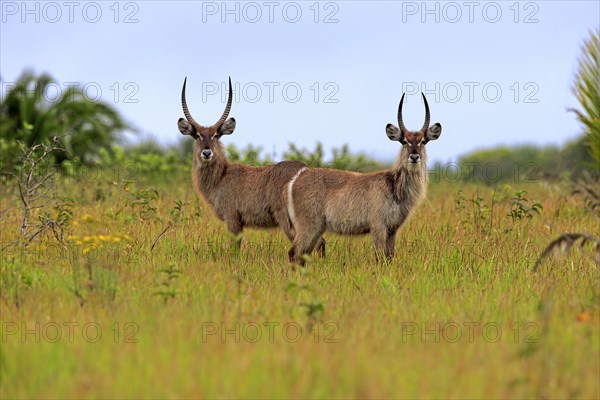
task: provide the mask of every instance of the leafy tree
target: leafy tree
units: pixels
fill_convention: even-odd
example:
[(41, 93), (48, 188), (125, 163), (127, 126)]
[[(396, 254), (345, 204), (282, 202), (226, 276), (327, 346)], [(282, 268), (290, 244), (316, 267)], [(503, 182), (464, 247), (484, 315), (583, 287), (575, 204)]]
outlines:
[(461, 166), (461, 176), (465, 181), (472, 180), (479, 182), (489, 184), (512, 181), (517, 182), (529, 182), (541, 179), (550, 179), (557, 178), (563, 174), (566, 165), (559, 156), (561, 150), (554, 146), (541, 147), (529, 145), (511, 147), (502, 146), (474, 151), (458, 159)]
[(249, 165), (256, 165), (254, 166), (266, 165), (272, 163), (271, 159), (268, 154), (264, 157), (260, 157), (263, 150), (260, 146), (255, 147), (251, 144), (248, 144), (244, 149), (238, 150), (233, 144), (229, 144), (226, 148), (228, 160), (231, 162), (238, 162)]
[(349, 170), (359, 172), (369, 172), (385, 168), (387, 167), (379, 163), (362, 153), (356, 154), (351, 154), (347, 143), (340, 148), (332, 148), (332, 158), (330, 162), (324, 161), (324, 152), (322, 143), (318, 142), (313, 152), (303, 148), (301, 149), (297, 147), (292, 143), (289, 144), (289, 150), (284, 153), (284, 158), (288, 160), (295, 160), (303, 162), (311, 167), (325, 167), (343, 170)]
[(579, 60), (578, 67), (573, 88), (573, 92), (580, 104), (582, 110), (570, 109), (575, 112), (579, 121), (583, 124), (588, 148), (593, 160), (591, 166), (598, 172), (600, 169), (600, 65), (599, 61), (600, 45), (600, 29), (596, 29), (595, 32), (591, 32), (589, 39), (585, 41), (582, 47), (582, 54)]
[(300, 161), (306, 164), (310, 167), (324, 167), (326, 166), (323, 158), (324, 154), (322, 143), (317, 142), (314, 152), (310, 152), (309, 150), (303, 148), (299, 149), (295, 144), (291, 143), (289, 145), (289, 150), (283, 153), (286, 160), (291, 160)]
[(589, 167), (594, 162), (590, 154), (586, 136), (581, 136), (565, 143), (562, 147), (552, 146), (544, 146), (524, 145), (512, 147), (501, 146), (474, 151), (459, 158), (459, 163), (461, 167), (461, 177), (466, 181), (474, 181), (489, 184), (504, 182), (532, 182), (542, 180), (570, 179), (575, 180), (581, 178)]
[[(582, 135), (565, 143), (560, 152), (558, 161), (562, 164), (572, 180), (576, 180), (582, 178), (590, 171), (594, 171), (594, 166), (599, 162), (595, 160), (592, 153), (593, 148), (588, 135)], [(598, 171), (600, 167), (596, 167), (596, 176)]]
[(60, 91), (56, 98), (49, 96), (56, 84), (53, 78), (47, 74), (36, 76), (30, 71), (25, 71), (14, 85), (9, 85), (9, 90), (0, 101), (0, 157), (4, 167), (18, 163), (18, 141), (28, 148), (40, 143), (50, 143), (54, 137), (58, 137), (60, 147), (65, 150), (53, 153), (55, 163), (60, 164), (66, 160), (82, 162), (90, 162), (97, 159), (100, 149), (110, 150), (111, 146), (118, 138), (118, 133), (128, 127), (116, 110), (106, 103), (93, 101), (86, 96), (82, 89), (72, 86)]
[[(573, 91), (579, 102), (582, 110), (571, 109), (584, 127), (585, 142), (579, 141), (566, 146), (565, 152), (571, 153), (576, 157), (581, 154), (582, 144), (587, 146), (587, 160), (584, 159), (583, 165), (591, 166), (592, 174), (582, 171), (581, 176), (573, 185), (574, 189), (572, 193), (580, 196), (583, 201), (584, 208), (595, 218), (600, 222), (600, 191), (597, 186), (600, 178), (600, 65), (599, 61), (600, 53), (600, 29), (596, 29), (582, 47), (582, 54), (579, 60)], [(578, 248), (581, 252), (589, 257), (600, 267), (600, 238), (596, 235), (585, 232), (576, 232), (572, 231), (564, 233), (549, 244), (540, 256), (534, 267), (534, 271), (538, 270), (544, 259), (555, 253), (565, 253), (574, 247)], [(592, 252), (587, 251), (586, 244), (592, 244)]]

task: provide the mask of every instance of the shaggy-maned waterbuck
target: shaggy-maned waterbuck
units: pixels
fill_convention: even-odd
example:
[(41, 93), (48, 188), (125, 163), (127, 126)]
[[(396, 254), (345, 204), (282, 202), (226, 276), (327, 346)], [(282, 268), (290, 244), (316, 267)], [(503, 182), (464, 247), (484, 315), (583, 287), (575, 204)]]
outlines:
[[(221, 136), (232, 134), (237, 124), (234, 118), (227, 119), (232, 103), (232, 90), (231, 79), (229, 79), (229, 92), (226, 108), (219, 120), (211, 126), (205, 127), (196, 122), (188, 110), (185, 93), (187, 77), (184, 81), (181, 97), (183, 110), (185, 117), (178, 120), (178, 127), (180, 132), (195, 139), (193, 155), (192, 177), (194, 186), (209, 204), (219, 219), (225, 222), (227, 229), (235, 236), (234, 247), (240, 247), (240, 234), (244, 227), (281, 227), (291, 242), (294, 237), (285, 205), (281, 196), (282, 190), (293, 177), (306, 165), (297, 161), (286, 161), (267, 166), (258, 167), (228, 162), (223, 146), (220, 141)], [(319, 245), (319, 252), (324, 256), (325, 244), (323, 240)]]
[(288, 252), (290, 260), (304, 265), (304, 255), (310, 253), (325, 231), (353, 235), (371, 233), (376, 254), (377, 260), (389, 260), (393, 257), (396, 234), (400, 226), (404, 223), (426, 193), (427, 174), (425, 145), (432, 140), (436, 140), (441, 134), (441, 125), (437, 123), (430, 127), (430, 113), (428, 104), (424, 94), (425, 114), (425, 122), (419, 131), (409, 131), (404, 125), (402, 116), (403, 94), (398, 109), (398, 120), (399, 128), (391, 124), (386, 125), (386, 134), (390, 140), (400, 142), (402, 146), (398, 157), (392, 169), (373, 173), (365, 174), (328, 169), (308, 169), (298, 173), (289, 183), (282, 193), (295, 233), (292, 247)]

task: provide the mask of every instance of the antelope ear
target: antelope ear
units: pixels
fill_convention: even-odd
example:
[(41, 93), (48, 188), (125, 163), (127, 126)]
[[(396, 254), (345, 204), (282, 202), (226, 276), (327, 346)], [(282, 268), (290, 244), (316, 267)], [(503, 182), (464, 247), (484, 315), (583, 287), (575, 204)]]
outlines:
[(232, 134), (235, 129), (236, 125), (236, 122), (234, 118), (230, 118), (224, 122), (219, 129), (217, 135), (219, 138), (224, 135), (227, 135)]
[(442, 130), (442, 128), (440, 124), (436, 123), (430, 127), (425, 134), (426, 143), (432, 140), (437, 140), (441, 134)]
[(184, 135), (188, 135), (194, 137), (198, 136), (196, 130), (186, 119), (182, 118), (181, 117), (178, 121), (178, 126), (180, 133)]
[(393, 141), (401, 141), (403, 136), (401, 132), (397, 127), (392, 124), (387, 124), (386, 129), (386, 133), (389, 139)]

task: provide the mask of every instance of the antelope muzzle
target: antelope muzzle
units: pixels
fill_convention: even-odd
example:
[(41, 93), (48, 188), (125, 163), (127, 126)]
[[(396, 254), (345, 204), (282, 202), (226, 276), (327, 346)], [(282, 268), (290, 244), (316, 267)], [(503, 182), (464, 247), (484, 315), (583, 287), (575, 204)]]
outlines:
[(421, 158), (419, 154), (410, 154), (409, 157), (409, 162), (412, 164), (418, 164), (420, 162)]
[(201, 160), (207, 162), (211, 161), (213, 157), (214, 154), (212, 150), (210, 149), (205, 149), (201, 151), (200, 156)]

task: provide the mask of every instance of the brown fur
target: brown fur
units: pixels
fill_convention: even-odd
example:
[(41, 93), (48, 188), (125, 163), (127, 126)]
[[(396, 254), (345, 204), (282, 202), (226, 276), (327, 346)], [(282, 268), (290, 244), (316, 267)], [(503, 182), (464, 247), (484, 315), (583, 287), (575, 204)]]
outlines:
[[(286, 161), (267, 166), (258, 167), (228, 162), (223, 146), (219, 140), (222, 135), (231, 134), (235, 128), (235, 119), (229, 119), (220, 128), (193, 126), (182, 118), (178, 123), (180, 131), (195, 138), (193, 155), (192, 176), (194, 187), (206, 200), (218, 218), (226, 223), (227, 228), (236, 238), (234, 246), (239, 247), (240, 241), (238, 234), (242, 232), (245, 226), (258, 228), (281, 227), (289, 240), (293, 241), (294, 233), (288, 217), (285, 203), (282, 203), (281, 192), (290, 180), (298, 171), (306, 166), (298, 161)], [(317, 248), (322, 256), (325, 252), (325, 243), (322, 239)], [(210, 151), (211, 155), (207, 158), (202, 156), (203, 151)]]
[(224, 221), (229, 231), (235, 235), (241, 232), (245, 226), (262, 228), (281, 226), (288, 239), (293, 240), (293, 233), (290, 226), (285, 207), (281, 202), (280, 194), (286, 184), (297, 171), (305, 166), (302, 162), (288, 161), (262, 167), (249, 166), (237, 163), (228, 163), (223, 147), (219, 142), (212, 146), (212, 150), (215, 154), (210, 164), (201, 160), (200, 152), (205, 148), (196, 141), (194, 148), (193, 168), (192, 173), (194, 186), (209, 204), (219, 219)]
[[(231, 77), (229, 81), (229, 94), (226, 108), (220, 119), (213, 126), (206, 127), (196, 122), (189, 111), (185, 95), (187, 78), (185, 78), (182, 90), (182, 106), (185, 117), (178, 120), (178, 127), (180, 132), (195, 139), (193, 158), (192, 175), (194, 187), (210, 205), (218, 218), (225, 222), (228, 229), (235, 237), (234, 246), (239, 247), (241, 240), (239, 236), (245, 226), (254, 227), (281, 227), (291, 242), (294, 236), (286, 208), (282, 202), (281, 193), (284, 187), (300, 169), (307, 167), (302, 163), (295, 161), (287, 161), (268, 166), (260, 167), (248, 166), (237, 163), (229, 163), (220, 140), (221, 136), (232, 134), (237, 124), (234, 118), (227, 119), (232, 103), (232, 90)], [(321, 239), (319, 246), (320, 253), (324, 256), (325, 244)]]
[[(283, 197), (289, 209), (294, 210), (291, 218), (296, 235), (289, 253), (290, 260), (303, 264), (305, 254), (310, 253), (325, 231), (351, 235), (371, 233), (377, 258), (390, 260), (393, 256), (397, 231), (426, 194), (427, 173), (425, 143), (430, 140), (435, 140), (441, 132), (441, 126), (436, 124), (425, 132), (405, 132), (400, 135), (397, 129), (390, 124), (387, 129), (390, 140), (399, 140), (404, 144), (392, 169), (368, 174), (364, 174), (328, 169), (313, 169), (302, 172), (293, 184), (291, 191), (292, 199), (287, 198), (289, 189), (283, 191)], [(420, 156), (419, 162), (411, 163), (408, 157), (412, 154)]]

